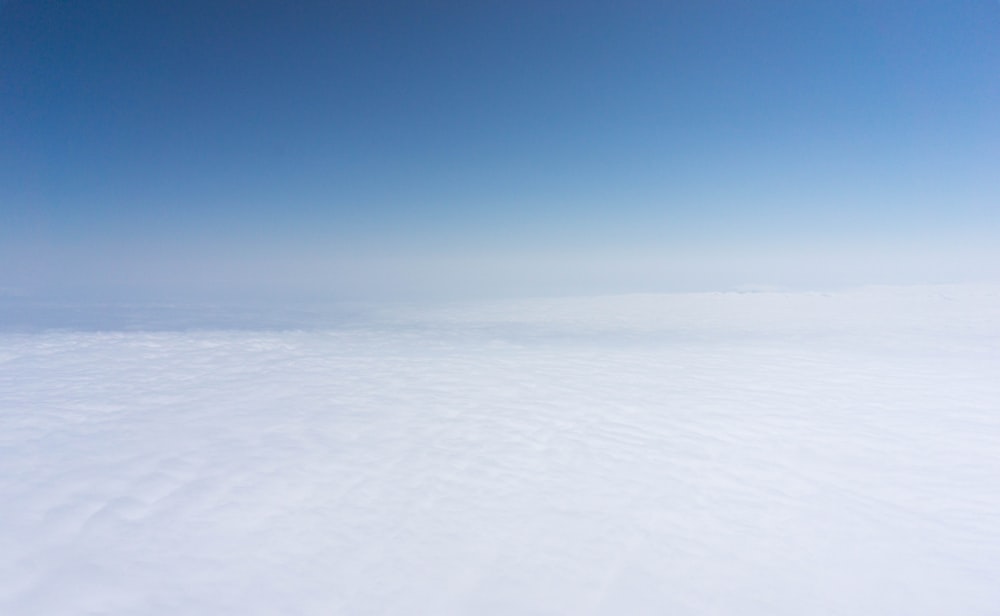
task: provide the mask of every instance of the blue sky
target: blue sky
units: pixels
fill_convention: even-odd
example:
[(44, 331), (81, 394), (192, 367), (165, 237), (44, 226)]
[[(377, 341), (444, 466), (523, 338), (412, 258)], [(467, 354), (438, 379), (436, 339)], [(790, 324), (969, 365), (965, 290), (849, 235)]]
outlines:
[(734, 288), (753, 285), (812, 287), (846, 284), (1000, 280), (1000, 2), (982, 0), (852, 2), (130, 2), (59, 3), (7, 1), (0, 4), (0, 292), (10, 295), (82, 297), (336, 297), (571, 293)]

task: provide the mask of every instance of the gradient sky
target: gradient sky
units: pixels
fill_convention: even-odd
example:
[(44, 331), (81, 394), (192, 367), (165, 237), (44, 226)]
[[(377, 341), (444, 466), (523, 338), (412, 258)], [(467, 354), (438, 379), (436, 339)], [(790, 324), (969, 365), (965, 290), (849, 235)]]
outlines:
[(34, 2), (0, 2), (0, 294), (92, 298), (290, 296), (350, 297), (649, 291), (1000, 279), (1000, 3), (995, 0), (772, 2), (211, 2)]

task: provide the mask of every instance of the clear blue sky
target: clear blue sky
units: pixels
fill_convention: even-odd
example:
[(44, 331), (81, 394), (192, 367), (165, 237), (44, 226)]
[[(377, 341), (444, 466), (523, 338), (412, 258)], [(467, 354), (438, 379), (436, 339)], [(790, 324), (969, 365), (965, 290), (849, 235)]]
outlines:
[(417, 294), (548, 293), (730, 288), (742, 285), (817, 285), (1000, 279), (1000, 3), (995, 0), (771, 2), (209, 2), (36, 2), (5, 0), (0, 12), (0, 293), (99, 297), (284, 295), (338, 297)]

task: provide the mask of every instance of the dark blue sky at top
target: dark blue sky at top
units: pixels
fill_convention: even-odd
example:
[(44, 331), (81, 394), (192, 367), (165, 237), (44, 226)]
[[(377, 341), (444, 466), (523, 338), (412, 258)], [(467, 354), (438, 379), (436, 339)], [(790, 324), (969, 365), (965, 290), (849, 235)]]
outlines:
[[(711, 272), (720, 284), (783, 281), (766, 263), (792, 261), (819, 245), (828, 260), (864, 253), (905, 262), (906, 249), (929, 240), (944, 255), (954, 245), (989, 245), (998, 228), (1000, 150), (1000, 2), (962, 0), (951, 2), (302, 2), (5, 2), (0, 5), (0, 257), (0, 287), (19, 293), (73, 288), (182, 289), (190, 279), (208, 287), (314, 287), (315, 291), (365, 287), (364, 278), (405, 281), (479, 277), (461, 268), (480, 259), (480, 275), (514, 278), (552, 266), (533, 291), (566, 276), (584, 282), (597, 263), (624, 263), (639, 288), (666, 287), (692, 263), (685, 285), (697, 287), (698, 272)], [(758, 266), (742, 272), (736, 264), (760, 257)]]

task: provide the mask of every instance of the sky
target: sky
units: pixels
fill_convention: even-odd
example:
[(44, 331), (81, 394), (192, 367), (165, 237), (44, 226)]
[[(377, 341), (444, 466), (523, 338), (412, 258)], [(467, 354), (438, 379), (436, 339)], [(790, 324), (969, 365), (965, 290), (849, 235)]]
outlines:
[(1000, 280), (1000, 3), (994, 0), (778, 2), (300, 2), (34, 2), (7, 0), (0, 3), (0, 296), (117, 299), (156, 298), (335, 298), (578, 294)]

